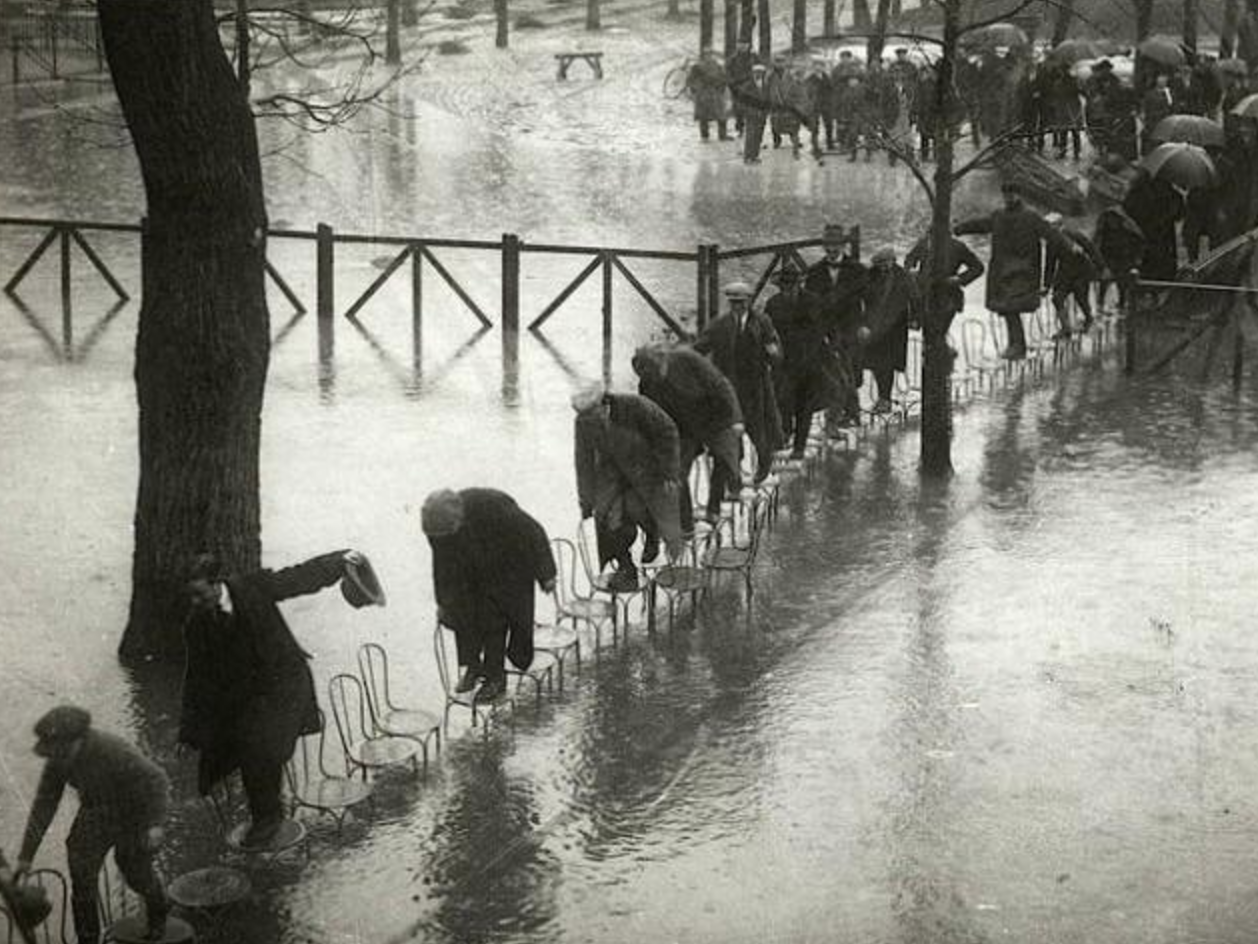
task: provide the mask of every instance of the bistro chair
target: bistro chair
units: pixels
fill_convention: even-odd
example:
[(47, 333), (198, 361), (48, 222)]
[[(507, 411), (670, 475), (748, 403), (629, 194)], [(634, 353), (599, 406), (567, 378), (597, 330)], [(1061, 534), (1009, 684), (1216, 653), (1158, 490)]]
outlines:
[[(30, 938), (40, 944), (71, 944), (69, 929), (69, 885), (65, 877), (59, 870), (51, 868), (38, 868), (27, 873), (22, 880), (22, 885), (41, 889), (46, 897), (51, 909), (43, 921), (28, 928)], [(0, 904), (0, 914), (4, 919), (6, 932), (3, 939), (7, 942), (20, 942), (24, 940), (14, 918)]]
[(167, 896), (203, 929), (206, 935), (214, 934), (233, 907), (248, 898), (252, 891), (252, 885), (247, 875), (239, 870), (225, 866), (210, 866), (181, 874), (166, 885)]
[(486, 722), (485, 729), (488, 734), (488, 722), (495, 719), (500, 711), (511, 703), (510, 697), (486, 703), (478, 703), (475, 699), (476, 689), (465, 692), (454, 691), (460, 674), (453, 628), (438, 621), (434, 631), (434, 649), (439, 678), (445, 698), (442, 724), (448, 738), (448, 723), (451, 709), (457, 707), (468, 710), (472, 726), (476, 727), (483, 715)]
[(999, 343), (994, 332), (994, 328), (979, 317), (970, 316), (960, 322), (961, 349), (966, 362), (966, 369), (977, 376), (980, 389), (986, 379), (989, 391), (993, 389), (996, 376), (1007, 375), (1009, 362), (1000, 357)]
[(575, 629), (580, 622), (590, 627), (594, 631), (596, 649), (601, 646), (601, 629), (609, 622), (615, 625), (615, 605), (611, 600), (580, 592), (576, 582), (578, 562), (578, 552), (576, 546), (566, 538), (551, 538), (551, 547), (557, 566), (556, 585), (554, 593), (555, 623), (557, 627), (569, 621)]
[[(101, 869), (98, 881), (98, 910), (102, 932), (102, 942), (112, 944), (155, 944), (147, 935), (147, 918), (143, 909), (126, 887), (111, 849)], [(178, 917), (167, 915), (164, 936), (156, 940), (162, 944), (186, 944), (195, 940), (195, 933), (191, 925)]]
[(407, 708), (396, 705), (391, 698), (388, 653), (381, 644), (368, 641), (359, 647), (357, 658), (360, 676), (365, 692), (372, 727), (375, 733), (390, 736), (411, 738), (421, 745), (425, 774), (429, 764), (429, 741), (435, 738), (437, 752), (441, 750), (441, 721), (434, 713), (415, 708)]
[(320, 728), (318, 733), (300, 738), (294, 757), (284, 766), (293, 816), (300, 809), (310, 809), (334, 818), (339, 836), (343, 828), (344, 820), (351, 810), (364, 803), (371, 804), (373, 785), (369, 782), (352, 779), (350, 764), (346, 758), (344, 776), (330, 773), (325, 760), (326, 736), (325, 716), (319, 711)]
[(331, 711), (349, 770), (360, 772), (366, 781), (369, 770), (381, 770), (409, 763), (418, 776), (417, 756), (420, 750), (419, 742), (410, 738), (382, 735), (375, 732), (362, 683), (355, 675), (340, 673), (330, 678), (328, 690)]
[(732, 522), (725, 524), (715, 532), (712, 542), (702, 558), (704, 568), (709, 583), (714, 574), (735, 572), (743, 576), (749, 602), (753, 593), (752, 573), (759, 551), (769, 512), (767, 500), (761, 497), (756, 499), (750, 510), (744, 536), (740, 537), (741, 530)]
[(559, 690), (563, 690), (565, 663), (569, 655), (575, 655), (576, 665), (579, 670), (581, 663), (581, 646), (579, 636), (575, 628), (559, 626), (557, 619), (555, 624), (534, 624), (534, 641), (535, 659), (540, 654), (553, 661), (553, 665), (557, 668)]
[(207, 804), (229, 851), (233, 853), (254, 856), (267, 860), (274, 859), (290, 851), (301, 848), (309, 852), (306, 842), (307, 832), (304, 825), (292, 819), (284, 820), (276, 834), (263, 845), (246, 844), (246, 840), (251, 824), (245, 811), (246, 805), (244, 792), (238, 771), (225, 778), (213, 787), (205, 798)]
[(677, 600), (687, 595), (693, 604), (707, 587), (707, 577), (703, 568), (698, 565), (702, 545), (706, 543), (706, 539), (691, 539), (677, 559), (660, 568), (653, 574), (649, 604), (652, 617), (654, 616), (657, 591), (663, 592), (668, 602), (668, 622), (670, 633), (673, 627)]
[(621, 616), (627, 631), (629, 602), (635, 598), (643, 598), (649, 587), (649, 579), (642, 568), (638, 569), (637, 582), (634, 587), (622, 589), (612, 585), (612, 573), (602, 573), (596, 564), (597, 558), (597, 540), (593, 518), (580, 521), (577, 528), (577, 545), (579, 556), (587, 583), (595, 594), (605, 595), (613, 605), (613, 634), (617, 632)]

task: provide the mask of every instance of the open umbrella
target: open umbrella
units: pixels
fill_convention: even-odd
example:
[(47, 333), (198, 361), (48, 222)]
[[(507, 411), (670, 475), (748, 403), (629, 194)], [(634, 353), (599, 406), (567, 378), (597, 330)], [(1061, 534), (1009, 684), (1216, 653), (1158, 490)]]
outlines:
[(1225, 142), (1225, 134), (1223, 126), (1207, 117), (1188, 114), (1173, 114), (1163, 119), (1156, 125), (1151, 134), (1151, 140), (1159, 143), (1180, 142), (1204, 147), (1222, 147)]
[(1026, 33), (1019, 27), (1011, 23), (1001, 22), (992, 24), (977, 31), (973, 34), (974, 42), (987, 47), (1014, 47), (1025, 46), (1029, 44), (1029, 39)]
[(1186, 62), (1184, 51), (1178, 40), (1164, 35), (1156, 35), (1138, 44), (1137, 52), (1146, 58), (1164, 65), (1175, 67), (1182, 65)]
[(1258, 92), (1247, 96), (1239, 101), (1231, 110), (1231, 114), (1237, 116), (1251, 118), (1258, 118)]
[(1215, 165), (1204, 149), (1195, 145), (1183, 143), (1167, 143), (1158, 146), (1141, 160), (1139, 166), (1143, 167), (1153, 176), (1164, 180), (1185, 190), (1211, 186), (1218, 180)]
[(1219, 60), (1215, 65), (1216, 70), (1220, 73), (1234, 76), (1242, 78), (1247, 78), (1249, 74), (1249, 67), (1245, 60), (1234, 58)]
[(1071, 64), (1081, 60), (1089, 60), (1098, 58), (1103, 55), (1097, 44), (1090, 40), (1082, 39), (1067, 39), (1051, 49), (1046, 56), (1046, 60)]

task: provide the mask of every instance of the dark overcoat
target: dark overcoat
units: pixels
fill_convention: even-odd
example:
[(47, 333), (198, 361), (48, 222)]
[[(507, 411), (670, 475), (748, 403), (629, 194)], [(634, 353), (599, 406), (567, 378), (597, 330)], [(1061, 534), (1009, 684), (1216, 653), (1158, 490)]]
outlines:
[(279, 764), (291, 758), (297, 737), (320, 730), (314, 684), (308, 664), (309, 655), (296, 641), (277, 605), (285, 599), (314, 593), (338, 581), (344, 575), (344, 551), (336, 551), (279, 571), (263, 570), (226, 579), (232, 613), (217, 609), (193, 611), (185, 625), (186, 660), (179, 741), (200, 751), (198, 785), (203, 794), (239, 767), (244, 757)]
[(508, 634), (506, 653), (512, 664), (523, 671), (532, 664), (535, 602), (534, 584), (541, 586), (555, 577), (556, 567), (546, 531), (507, 494), (492, 488), (466, 488), (459, 492), (464, 512), (460, 529), (450, 536), (428, 537), (433, 553), (433, 575), (435, 596), (446, 623), (457, 631), (470, 628), (472, 635), (505, 624)]
[(750, 311), (741, 332), (733, 315), (726, 313), (713, 320), (695, 342), (695, 350), (710, 356), (712, 361), (731, 382), (738, 396), (747, 435), (761, 454), (778, 449), (783, 437), (771, 372), (781, 359), (781, 342), (770, 320), (759, 312)]
[(865, 325), (871, 333), (861, 352), (861, 364), (875, 371), (889, 369), (904, 371), (906, 367), (909, 323), (919, 317), (919, 297), (914, 279), (902, 266), (894, 264), (886, 268), (873, 267), (866, 290), (865, 311)]
[(1133, 181), (1121, 207), (1140, 228), (1145, 237), (1144, 250), (1141, 265), (1141, 275), (1146, 279), (1171, 281), (1175, 279), (1178, 266), (1178, 240), (1176, 225), (1185, 212), (1183, 199), (1173, 186), (1161, 179), (1143, 173)]
[[(945, 254), (944, 283), (938, 287), (941, 312), (950, 318), (964, 309), (964, 287), (979, 278), (985, 270), (983, 263), (965, 243), (953, 237), (949, 241)], [(931, 262), (931, 240), (924, 236), (905, 256), (904, 264), (906, 269), (915, 270), (919, 298), (925, 300), (930, 298), (929, 289)], [(958, 284), (952, 284), (945, 280), (955, 278)]]
[[(828, 325), (816, 297), (801, 289), (793, 294), (781, 293), (769, 299), (765, 306), (765, 313), (774, 325), (782, 344), (783, 360), (776, 374), (776, 393), (784, 421), (789, 419), (787, 412), (792, 413), (802, 406), (814, 411), (834, 401), (839, 394), (835, 379), (839, 374), (832, 363), (835, 357), (828, 340)], [(796, 403), (795, 398), (802, 388), (808, 403)]]
[(652, 345), (641, 348), (633, 357), (633, 366), (639, 377), (639, 394), (650, 399), (662, 408), (673, 420), (681, 437), (710, 447), (721, 433), (743, 420), (737, 394), (729, 380), (711, 360), (689, 347), (682, 345)]
[(694, 118), (699, 121), (718, 121), (726, 119), (728, 111), (727, 106), (727, 81), (725, 69), (720, 63), (714, 60), (701, 60), (692, 67), (687, 78), (687, 87), (693, 99), (694, 105)]
[[(680, 483), (679, 436), (670, 415), (648, 398), (632, 394), (605, 394), (603, 402), (609, 411), (606, 419), (598, 409), (577, 413), (574, 430), (575, 460), (578, 496), (582, 505), (613, 530), (630, 523), (655, 528), (672, 554), (680, 552), (680, 529), (677, 487)], [(604, 564), (614, 556), (613, 548), (600, 546), (600, 563)]]
[(991, 233), (991, 250), (986, 287), (986, 305), (989, 310), (1001, 314), (1014, 314), (1034, 311), (1038, 307), (1042, 282), (1042, 244), (1054, 245), (1066, 249), (1064, 239), (1040, 215), (1025, 207), (1020, 206), (1014, 209), (999, 209), (988, 216), (962, 222), (953, 229), (957, 235)]

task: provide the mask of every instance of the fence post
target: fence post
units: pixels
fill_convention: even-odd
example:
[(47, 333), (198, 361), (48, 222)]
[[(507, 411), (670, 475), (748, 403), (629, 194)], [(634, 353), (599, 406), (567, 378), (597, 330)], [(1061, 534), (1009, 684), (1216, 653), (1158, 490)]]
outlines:
[(610, 382), (612, 351), (613, 301), (613, 254), (605, 250), (602, 254), (602, 272), (603, 294), (602, 320), (603, 358), (603, 374), (605, 382)]
[[(1136, 365), (1137, 351), (1136, 327), (1140, 298), (1140, 291), (1132, 278), (1126, 294), (1127, 312), (1122, 324), (1124, 331), (1125, 350), (1124, 373), (1130, 375), (1134, 373)], [(1120, 306), (1122, 301), (1120, 293)]]
[(334, 253), (335, 237), (331, 227), (320, 222), (316, 227), (317, 271), (316, 308), (318, 336), (318, 355), (321, 366), (329, 366), (334, 356), (335, 341), (334, 316), (335, 297), (334, 290)]
[(708, 248), (706, 244), (698, 244), (697, 249), (697, 258), (696, 333), (701, 332), (706, 326), (708, 322), (707, 306), (708, 302)]
[(708, 244), (708, 269), (709, 279), (707, 312), (710, 320), (720, 315), (720, 286), (719, 263), (719, 246), (715, 244)]
[(851, 244), (853, 258), (858, 261), (860, 260), (861, 250), (861, 228), (858, 223), (851, 229), (851, 237), (850, 246)]
[(1238, 331), (1236, 335), (1232, 369), (1232, 383), (1234, 393), (1239, 393), (1242, 387), (1243, 377), (1244, 352), (1245, 340), (1242, 334)]
[(515, 234), (505, 232), (502, 236), (502, 289), (501, 320), (503, 365), (504, 373), (514, 373), (518, 367), (519, 347), (520, 271), (521, 239)]
[(71, 231), (69, 227), (61, 227), (59, 231), (60, 253), (60, 279), (62, 314), (62, 335), (64, 354), (67, 360), (73, 360), (72, 292), (71, 288), (72, 280)]
[(423, 348), (422, 333), (423, 320), (422, 307), (422, 272), (423, 254), (421, 244), (413, 244), (411, 248), (412, 292), (412, 329), (413, 351), (413, 367), (417, 376), (422, 369), (422, 352)]

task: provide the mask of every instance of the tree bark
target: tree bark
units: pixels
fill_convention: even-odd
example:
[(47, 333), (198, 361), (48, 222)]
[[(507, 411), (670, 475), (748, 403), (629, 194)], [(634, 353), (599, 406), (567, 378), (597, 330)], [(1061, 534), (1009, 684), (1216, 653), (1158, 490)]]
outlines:
[(735, 55), (738, 38), (740, 33), (739, 24), (739, 0), (725, 0), (724, 11), (724, 57), (727, 63)]
[(837, 0), (824, 0), (823, 9), (823, 35), (826, 37), (832, 37), (836, 35), (837, 31)]
[(759, 31), (759, 47), (762, 60), (768, 62), (772, 57), (772, 28), (770, 6), (770, 0), (757, 0), (757, 11)]
[(601, 11), (600, 0), (587, 0), (586, 23), (586, 31), (596, 31), (601, 30)]
[(1236, 37), (1239, 15), (1239, 0), (1225, 0), (1220, 36), (1220, 57), (1229, 58), (1235, 56)]
[(1192, 54), (1196, 54), (1198, 37), (1197, 33), (1198, 5), (1197, 0), (1184, 0), (1183, 5), (1182, 34), (1183, 44)]
[(1074, 11), (1076, 0), (1061, 0), (1054, 23), (1054, 27), (1051, 40), (1054, 47), (1067, 39)]
[(700, 50), (712, 48), (714, 43), (714, 0), (700, 0), (700, 19), (699, 42)]
[(1136, 17), (1135, 22), (1136, 35), (1135, 40), (1138, 44), (1149, 37), (1152, 31), (1152, 27), (1154, 7), (1154, 0), (1135, 0)]
[(937, 66), (935, 132), (936, 162), (932, 211), (929, 307), (924, 322), (922, 385), (922, 433), (919, 471), (926, 478), (946, 478), (952, 474), (951, 450), (952, 432), (951, 386), (952, 358), (947, 339), (943, 292), (939, 290), (947, 273), (947, 253), (951, 238), (951, 211), (953, 180), (953, 146), (955, 102), (954, 67), (960, 33), (961, 0), (944, 0), (942, 50)]
[(807, 0), (794, 0), (793, 9), (792, 32), (792, 40), (791, 47), (793, 53), (803, 53), (807, 47)]
[(867, 62), (875, 62), (881, 59), (885, 45), (885, 41), (890, 11), (891, 0), (878, 0), (876, 10), (872, 34), (867, 45)]
[(508, 0), (494, 0), (496, 23), (496, 33), (495, 42), (496, 48), (503, 49), (509, 48), (509, 17)]
[(387, 0), (386, 19), (386, 63), (394, 65), (401, 63), (400, 38), (400, 10), (401, 0)]
[(251, 82), (251, 51), (248, 9), (248, 0), (236, 0), (234, 12), (234, 26), (236, 45), (237, 69), (237, 80), (244, 96), (248, 100)]
[(757, 0), (740, 0), (740, 17), (738, 37), (740, 41), (750, 44), (754, 38), (756, 22), (756, 6)]
[(124, 660), (180, 659), (186, 601), (183, 586), (190, 557), (199, 550), (215, 551), (231, 571), (256, 569), (260, 562), (259, 467), (261, 417), (270, 346), (270, 325), (264, 283), (266, 218), (255, 123), (221, 43), (211, 0), (101, 0), (98, 7), (104, 46), (119, 102), (135, 147), (146, 192), (148, 222), (142, 245), (143, 280), (135, 365), (139, 420), (139, 473), (130, 617), (119, 651)]

